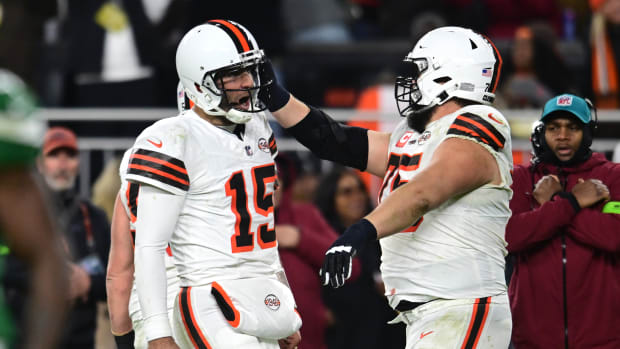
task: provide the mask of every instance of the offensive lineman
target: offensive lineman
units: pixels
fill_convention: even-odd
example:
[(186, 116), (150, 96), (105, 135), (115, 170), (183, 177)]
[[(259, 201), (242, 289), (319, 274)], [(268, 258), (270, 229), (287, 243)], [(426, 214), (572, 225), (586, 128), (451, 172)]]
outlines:
[(407, 324), (407, 348), (508, 348), (511, 330), (511, 319), (504, 278), (505, 228), (511, 213), (509, 207), (512, 160), (509, 124), (501, 113), (487, 105), (493, 102), (502, 62), (498, 52), (489, 40), (471, 30), (457, 27), (443, 27), (430, 32), (420, 39), (405, 59), (410, 68), (408, 76), (396, 78), (395, 93), (400, 114), (406, 117), (391, 134), (340, 125), (320, 110), (305, 105), (274, 82), (268, 93), (260, 95), (278, 121), (298, 140), (320, 157), (367, 171), (384, 179), (377, 208), (363, 219), (349, 227), (327, 252), (321, 272), (323, 283), (339, 288), (350, 275), (351, 258), (372, 239), (381, 239), (382, 255), (381, 271), (390, 305), (401, 313), (394, 321), (401, 321)]
[(161, 120), (143, 131), (138, 137), (131, 152), (125, 176), (130, 183), (138, 184), (135, 253), (135, 274), (140, 305), (144, 319), (144, 332), (150, 348), (176, 348), (168, 320), (165, 301), (166, 283), (164, 260), (166, 245), (170, 243), (181, 286), (174, 308), (174, 333), (180, 347), (214, 348), (262, 348), (295, 347), (300, 339), (298, 332), (301, 320), (295, 310), (293, 296), (286, 284), (278, 254), (274, 228), (272, 195), (275, 176), (274, 158), (277, 153), (275, 140), (257, 95), (262, 88), (258, 71), (265, 57), (249, 31), (237, 23), (221, 20), (213, 20), (190, 30), (179, 43), (176, 59), (177, 71), (186, 94), (195, 106), (177, 117)]

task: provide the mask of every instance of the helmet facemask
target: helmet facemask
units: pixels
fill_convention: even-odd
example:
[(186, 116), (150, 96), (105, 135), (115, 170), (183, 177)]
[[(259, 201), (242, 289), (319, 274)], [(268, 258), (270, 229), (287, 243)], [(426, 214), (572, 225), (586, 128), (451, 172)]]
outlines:
[(407, 56), (404, 61), (408, 71), (412, 72), (410, 76), (400, 76), (396, 78), (395, 87), (395, 96), (399, 112), (401, 116), (406, 116), (413, 112), (422, 108), (418, 103), (422, 100), (422, 94), (417, 83), (417, 79), (428, 69), (428, 60), (424, 58), (413, 59)]
[[(203, 78), (201, 86), (196, 86), (196, 89), (204, 88), (203, 92), (211, 96), (206, 97), (213, 101), (219, 101), (216, 107), (208, 110), (211, 114), (224, 116), (230, 121), (234, 123), (240, 124), (248, 122), (254, 113), (260, 112), (267, 109), (266, 105), (258, 98), (259, 92), (267, 87), (272, 81), (268, 81), (265, 85), (261, 83), (259, 70), (260, 71), (264, 62), (264, 56), (262, 50), (257, 50), (241, 54), (242, 58), (242, 62), (206, 73)], [(223, 88), (226, 78), (234, 77), (238, 77), (249, 72), (253, 82), (252, 86), (248, 88)], [(241, 92), (247, 94), (233, 101), (228, 100), (230, 95), (237, 95)], [(247, 108), (241, 107), (247, 103)]]

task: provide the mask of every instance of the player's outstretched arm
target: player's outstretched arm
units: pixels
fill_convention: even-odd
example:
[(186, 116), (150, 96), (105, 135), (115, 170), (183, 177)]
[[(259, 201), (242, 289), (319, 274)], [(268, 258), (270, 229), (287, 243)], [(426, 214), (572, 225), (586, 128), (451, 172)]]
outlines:
[(5, 238), (12, 252), (29, 265), (31, 271), (30, 276), (31, 283), (28, 308), (26, 314), (25, 343), (24, 348), (37, 349), (54, 347), (59, 336), (66, 308), (66, 287), (67, 283), (66, 270), (61, 251), (61, 245), (59, 241), (40, 191), (31, 173), (25, 168), (5, 169), (0, 170), (0, 224)]
[(336, 241), (327, 252), (320, 274), (324, 285), (329, 284), (333, 287), (341, 287), (349, 277), (352, 257), (370, 241), (397, 233), (417, 222), (425, 213), (437, 207), (452, 197), (466, 193), (488, 183), (501, 184), (501, 178), (497, 164), (492, 154), (480, 145), (468, 140), (457, 138), (451, 138), (444, 141), (437, 149), (430, 164), (418, 173), (414, 178), (391, 193), (379, 206), (363, 219), (349, 227)]
[(131, 342), (132, 323), (130, 318), (128, 309), (130, 296), (133, 283), (134, 261), (133, 244), (131, 236), (129, 219), (121, 201), (120, 196), (117, 195), (114, 208), (111, 225), (111, 244), (106, 279), (107, 301), (111, 324), (111, 331), (115, 338), (119, 347), (125, 342)]
[(398, 188), (391, 194), (372, 212), (366, 217), (377, 229), (378, 239), (401, 231), (419, 219), (427, 212), (437, 207), (452, 197), (469, 192), (488, 183), (500, 184), (501, 180), (499, 169), (493, 155), (482, 146), (471, 141), (458, 138), (451, 138), (444, 141), (437, 149), (429, 166), (422, 170), (412, 180)]
[(271, 87), (260, 95), (261, 98), (278, 122), (292, 135), (318, 157), (374, 174), (382, 178), (385, 173), (387, 166), (390, 134), (357, 127), (346, 126), (337, 122), (321, 110), (309, 106), (296, 98), (278, 84), (269, 62), (267, 62), (265, 70), (267, 72), (265, 78), (272, 81)]

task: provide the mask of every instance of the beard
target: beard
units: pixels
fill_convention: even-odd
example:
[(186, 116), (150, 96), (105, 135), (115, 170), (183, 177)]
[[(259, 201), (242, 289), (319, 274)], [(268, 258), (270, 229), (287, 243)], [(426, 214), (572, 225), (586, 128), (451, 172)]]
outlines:
[(433, 105), (432, 107), (424, 107), (417, 111), (413, 111), (407, 115), (407, 122), (409, 127), (413, 129), (419, 133), (423, 133), (427, 124), (428, 124), (433, 114), (437, 108), (437, 105)]
[(76, 175), (72, 175), (65, 172), (61, 172), (53, 175), (47, 175), (43, 176), (47, 184), (52, 191), (63, 191), (71, 189), (74, 187), (76, 180)]

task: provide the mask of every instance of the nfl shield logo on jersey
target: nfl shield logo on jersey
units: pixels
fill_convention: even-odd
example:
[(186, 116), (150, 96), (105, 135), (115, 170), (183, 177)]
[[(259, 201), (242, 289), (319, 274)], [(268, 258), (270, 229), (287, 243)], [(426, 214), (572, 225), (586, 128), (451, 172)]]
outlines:
[(247, 145), (245, 147), (245, 151), (248, 156), (252, 156), (254, 154), (252, 149), (251, 146)]

